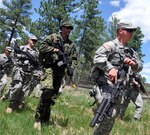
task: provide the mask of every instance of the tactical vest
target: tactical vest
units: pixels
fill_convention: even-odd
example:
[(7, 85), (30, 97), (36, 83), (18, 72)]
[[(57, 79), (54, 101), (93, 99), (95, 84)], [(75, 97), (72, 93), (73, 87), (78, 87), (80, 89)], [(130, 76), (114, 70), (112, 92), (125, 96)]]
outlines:
[(119, 45), (113, 41), (111, 42), (113, 42), (115, 47), (113, 48), (113, 52), (108, 56), (108, 60), (113, 66), (117, 67), (122, 66), (120, 65), (124, 63), (123, 62), (126, 57), (131, 58), (132, 58), (132, 57), (134, 53), (132, 49), (126, 46), (124, 47)]
[[(69, 39), (63, 42), (63, 41), (59, 35), (54, 33), (55, 34), (51, 34), (50, 37), (51, 46), (56, 48), (60, 49), (62, 53), (67, 54), (69, 61), (70, 64), (71, 62), (71, 57), (72, 57), (71, 55), (73, 54), (72, 49), (74, 46), (72, 43), (73, 42), (69, 40)], [(41, 52), (40, 50), (39, 59), (40, 63), (44, 66), (42, 67), (48, 68), (52, 66), (52, 65), (57, 63), (59, 60), (59, 54), (50, 52), (49, 51), (47, 52), (45, 51)]]
[[(108, 61), (117, 69), (122, 65), (125, 57), (131, 57), (133, 55), (133, 51), (132, 49), (128, 47), (124, 47), (119, 45), (113, 41), (111, 41), (113, 46), (111, 49), (112, 49), (112, 53), (111, 51), (108, 55), (107, 61)], [(100, 76), (104, 76), (105, 73), (101, 69), (96, 66), (94, 66), (91, 71), (91, 77), (94, 82), (97, 82), (98, 81)], [(105, 80), (100, 80), (103, 81)]]

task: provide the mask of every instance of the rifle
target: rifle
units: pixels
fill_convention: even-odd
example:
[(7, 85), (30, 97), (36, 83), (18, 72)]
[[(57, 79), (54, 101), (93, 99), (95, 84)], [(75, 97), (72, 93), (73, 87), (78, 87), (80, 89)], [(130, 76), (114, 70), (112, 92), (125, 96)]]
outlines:
[(39, 61), (32, 56), (29, 52), (25, 52), (22, 50), (20, 48), (17, 44), (16, 42), (14, 45), (14, 52), (18, 53), (16, 54), (21, 54), (21, 53), (25, 55), (26, 56), (27, 56), (25, 59), (30, 61), (35, 67), (39, 67)]
[(64, 52), (60, 51), (56, 54), (58, 54), (60, 60), (57, 65), (59, 66), (64, 65), (66, 65), (67, 71), (68, 76), (72, 77), (73, 75), (73, 70), (74, 70), (70, 65), (69, 58), (67, 53), (62, 53)]
[(118, 78), (119, 78), (116, 84), (114, 84), (114, 86), (110, 89), (111, 93), (107, 93), (105, 97), (103, 98), (101, 103), (99, 105), (92, 120), (90, 124), (91, 127), (94, 127), (96, 123), (100, 123), (106, 118), (110, 118), (112, 114), (112, 112), (114, 108), (114, 106), (118, 104), (117, 102), (123, 94), (123, 90), (125, 89), (124, 82), (126, 78), (126, 75), (128, 71), (128, 66), (126, 65), (122, 65), (118, 70)]

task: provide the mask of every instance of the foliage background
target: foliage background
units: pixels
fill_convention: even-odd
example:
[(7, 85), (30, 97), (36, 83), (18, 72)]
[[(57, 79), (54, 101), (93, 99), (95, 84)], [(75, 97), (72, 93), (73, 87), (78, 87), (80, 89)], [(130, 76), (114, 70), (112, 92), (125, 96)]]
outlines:
[[(99, 7), (99, 0), (64, 0), (66, 1), (58, 0), (40, 0), (40, 6), (35, 10), (39, 17), (39, 18), (33, 21), (32, 14), (32, 9), (33, 5), (31, 0), (3, 0), (3, 4), (4, 6), (0, 8), (0, 50), (2, 53), (6, 45), (7, 46), (13, 46), (13, 44), (17, 42), (18, 45), (26, 44), (27, 40), (29, 34), (37, 36), (39, 40), (38, 39), (37, 47), (39, 47), (43, 39), (46, 36), (54, 32), (58, 34), (60, 25), (65, 21), (70, 21), (74, 27), (74, 29), (71, 34), (70, 38), (76, 43), (79, 56), (78, 64), (77, 69), (77, 81), (82, 78), (81, 73), (85, 76), (89, 75), (91, 68), (93, 65), (93, 58), (98, 47), (108, 40), (112, 40), (116, 35), (116, 26), (119, 21), (121, 21), (116, 18), (112, 18), (112, 19), (107, 25), (106, 23), (101, 15), (102, 12)], [(137, 51), (142, 59), (144, 55), (141, 50), (142, 40), (144, 36), (139, 28), (135, 34), (134, 38), (128, 45), (131, 46)], [(82, 72), (80, 68), (84, 69)]]

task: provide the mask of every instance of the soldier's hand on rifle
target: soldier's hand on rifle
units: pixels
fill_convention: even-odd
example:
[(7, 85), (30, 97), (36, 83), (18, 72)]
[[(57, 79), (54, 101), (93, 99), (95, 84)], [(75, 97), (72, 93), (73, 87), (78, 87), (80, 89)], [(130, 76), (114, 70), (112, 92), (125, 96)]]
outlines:
[(125, 58), (124, 61), (124, 63), (130, 66), (135, 66), (136, 64), (136, 62), (129, 58)]
[(116, 83), (117, 81), (117, 76), (118, 70), (114, 69), (116, 68), (111, 68), (113, 69), (110, 69), (108, 73), (108, 77), (111, 82)]
[(58, 48), (54, 48), (53, 51), (54, 52), (58, 52), (60, 50)]
[(140, 88), (140, 85), (137, 81), (133, 80), (133, 84), (138, 88)]

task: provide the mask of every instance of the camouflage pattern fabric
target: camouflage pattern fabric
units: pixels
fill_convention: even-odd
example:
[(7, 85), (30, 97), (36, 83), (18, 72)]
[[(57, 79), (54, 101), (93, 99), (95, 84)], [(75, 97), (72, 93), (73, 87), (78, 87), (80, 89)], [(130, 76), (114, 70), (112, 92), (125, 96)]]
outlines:
[[(108, 42), (99, 47), (94, 58), (94, 66), (92, 70), (91, 77), (92, 75), (93, 79), (98, 86), (103, 86), (107, 85), (107, 86), (111, 85), (112, 87), (113, 83), (109, 81), (107, 73), (110, 69), (114, 67), (117, 69), (123, 64), (123, 61), (126, 56), (127, 58), (127, 56), (131, 49), (126, 46), (124, 46), (117, 40), (119, 39), (114, 39), (116, 40), (110, 41)], [(106, 118), (105, 120), (96, 127), (94, 131), (94, 135), (109, 135), (110, 132), (114, 124), (115, 119), (117, 116), (119, 112), (118, 111), (120, 110), (116, 109), (115, 114), (112, 114), (112, 116), (116, 116), (109, 119)], [(142, 70), (142, 63), (139, 58), (137, 54), (132, 50), (130, 54), (131, 57), (134, 58), (138, 66), (136, 66), (132, 67), (132, 71), (136, 73)], [(95, 94), (96, 101), (97, 103), (101, 103), (102, 100), (104, 95), (108, 92), (108, 93), (110, 92), (106, 90), (108, 89), (98, 89), (96, 95)], [(121, 102), (118, 102), (118, 105), (115, 107), (118, 108)], [(100, 76), (97, 76), (98, 75)]]
[(138, 120), (140, 120), (143, 109), (143, 101), (141, 93), (140, 94), (139, 90), (136, 89), (132, 87), (130, 89), (126, 91), (123, 103), (121, 104), (119, 117), (122, 119), (125, 114), (125, 113), (130, 102), (131, 100), (135, 105), (136, 106), (135, 109), (134, 118)]
[(114, 124), (115, 120), (116, 119), (104, 119), (106, 120), (102, 122), (104, 123), (98, 124), (96, 125), (94, 130), (94, 134), (92, 135), (109, 135), (110, 132)]
[[(8, 91), (9, 95), (9, 99), (10, 103), (9, 107), (13, 109), (17, 109), (19, 105), (20, 104), (22, 103), (24, 96), (24, 95), (29, 89), (29, 84), (31, 80), (31, 75), (32, 77), (33, 71), (34, 69), (38, 68), (38, 67), (34, 65), (34, 64), (28, 57), (28, 56), (20, 52), (18, 52), (14, 54), (14, 58), (16, 59), (14, 69), (13, 67), (12, 78), (12, 83), (11, 81), (10, 87)], [(26, 45), (27, 46), (20, 46), (20, 50), (30, 53), (33, 58), (38, 59), (38, 51), (34, 48), (30, 48)]]
[(11, 60), (11, 58), (10, 58), (4, 54), (0, 54), (0, 98), (2, 96), (5, 86), (6, 86), (8, 77), (7, 78), (8, 75), (7, 69), (8, 71), (8, 69), (11, 70), (11, 66), (9, 65), (12, 65)]
[[(62, 54), (67, 54), (69, 61), (69, 63), (72, 67), (72, 60), (76, 59), (74, 55), (76, 51), (74, 50), (75, 48), (75, 46), (69, 38), (66, 38), (64, 41), (63, 38), (62, 39), (61, 34), (55, 34), (55, 33), (46, 37), (43, 41), (40, 47), (40, 53), (45, 57), (41, 57), (40, 61), (45, 68), (46, 65), (47, 78), (42, 82), (42, 86), (43, 86), (39, 104), (38, 104), (35, 116), (35, 120), (42, 123), (44, 122), (48, 122), (50, 117), (51, 109), (50, 109), (52, 104), (53, 106), (54, 102), (54, 99), (56, 99), (60, 93), (59, 92), (60, 86), (61, 88), (62, 81), (66, 73), (66, 68), (67, 66), (65, 64), (59, 65), (59, 61), (60, 62), (64, 60), (62, 56)], [(59, 52), (54, 53), (53, 50), (55, 48), (59, 49)], [(61, 52), (61, 56), (60, 54)]]

